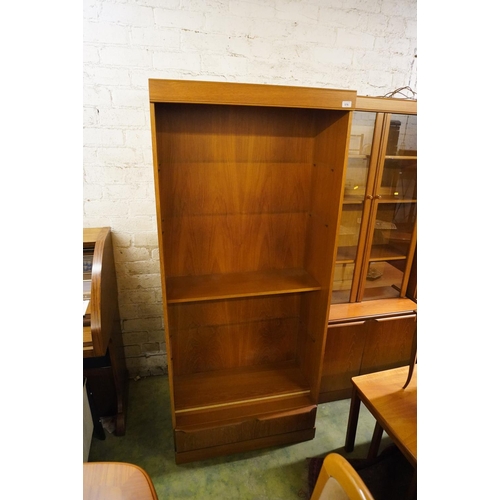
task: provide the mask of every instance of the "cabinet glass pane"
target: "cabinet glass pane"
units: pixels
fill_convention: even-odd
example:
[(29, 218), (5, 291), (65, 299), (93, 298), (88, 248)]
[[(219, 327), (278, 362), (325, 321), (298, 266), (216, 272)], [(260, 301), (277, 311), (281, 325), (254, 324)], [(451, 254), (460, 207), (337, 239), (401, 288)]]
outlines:
[(364, 199), (366, 191), (366, 187), (370, 157), (372, 146), (374, 129), (376, 114), (367, 112), (354, 112), (353, 117), (349, 147), (349, 156), (345, 182), (344, 199), (345, 202), (360, 200)]
[(352, 119), (348, 161), (345, 180), (343, 206), (338, 241), (337, 259), (335, 263), (334, 280), (332, 298), (332, 303), (340, 303), (349, 302), (350, 294), (353, 283), (354, 266), (359, 240), (363, 206), (363, 202), (365, 198), (375, 124), (376, 113), (358, 111), (353, 113)]
[(379, 298), (397, 297), (402, 285), (403, 275), (406, 265), (416, 219), (416, 203), (401, 203), (379, 203), (374, 224), (372, 245), (370, 250), (369, 265), (366, 277), (364, 300)]
[(337, 255), (335, 266), (332, 303), (340, 303), (349, 301), (349, 295), (352, 285), (354, 270), (354, 263), (356, 256), (361, 224), (362, 208), (362, 204), (345, 204), (343, 208), (339, 233)]
[(378, 194), (385, 199), (412, 200), (416, 200), (417, 196), (417, 117), (413, 115), (398, 115), (396, 114), (391, 116), (390, 127), (381, 183)]

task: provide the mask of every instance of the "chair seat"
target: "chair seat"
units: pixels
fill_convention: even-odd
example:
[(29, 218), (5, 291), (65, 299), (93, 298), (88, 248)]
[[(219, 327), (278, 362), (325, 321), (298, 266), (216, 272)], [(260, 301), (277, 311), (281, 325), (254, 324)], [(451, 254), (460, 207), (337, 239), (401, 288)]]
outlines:
[(116, 462), (87, 462), (83, 464), (83, 500), (158, 500), (155, 489), (148, 474), (141, 468), (132, 464)]

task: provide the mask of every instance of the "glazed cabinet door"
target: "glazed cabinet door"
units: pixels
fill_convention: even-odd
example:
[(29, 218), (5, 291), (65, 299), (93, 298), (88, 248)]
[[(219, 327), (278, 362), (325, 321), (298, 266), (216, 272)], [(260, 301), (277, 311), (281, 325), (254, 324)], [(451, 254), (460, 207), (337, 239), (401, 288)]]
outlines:
[(363, 259), (363, 254), (362, 250), (365, 244), (368, 225), (369, 205), (367, 201), (367, 195), (373, 191), (374, 186), (378, 144), (376, 138), (380, 136), (382, 125), (381, 119), (377, 121), (377, 113), (356, 111), (353, 115), (351, 130), (348, 161), (345, 178), (341, 220), (338, 235), (332, 296), (331, 303), (341, 303), (352, 302), (356, 300), (359, 284), (359, 280)]
[(406, 296), (407, 287), (416, 246), (417, 196), (417, 117), (412, 115), (385, 114), (383, 118), (382, 129), (382, 145), (377, 166), (374, 190), (366, 196), (369, 210), (367, 235), (361, 272), (362, 277), (357, 294), (357, 301)]
[(410, 277), (416, 245), (417, 197), (417, 115), (363, 111), (357, 111), (353, 114), (348, 161), (345, 177), (341, 219), (337, 240), (334, 277), (331, 303), (336, 304), (369, 300), (405, 297)]

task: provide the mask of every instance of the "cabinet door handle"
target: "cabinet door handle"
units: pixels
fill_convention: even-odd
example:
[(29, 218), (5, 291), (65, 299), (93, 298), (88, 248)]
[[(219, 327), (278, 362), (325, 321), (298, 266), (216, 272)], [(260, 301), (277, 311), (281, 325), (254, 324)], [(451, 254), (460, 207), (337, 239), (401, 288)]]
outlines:
[(376, 195), (375, 197), (376, 199), (380, 199), (383, 197), (380, 195)]
[(407, 315), (396, 316), (384, 318), (373, 318), (374, 321), (379, 322), (391, 321), (393, 320), (406, 319), (413, 318), (416, 322), (416, 314), (405, 314)]
[(367, 198), (369, 200), (373, 200), (373, 196), (371, 195), (367, 195), (366, 199)]

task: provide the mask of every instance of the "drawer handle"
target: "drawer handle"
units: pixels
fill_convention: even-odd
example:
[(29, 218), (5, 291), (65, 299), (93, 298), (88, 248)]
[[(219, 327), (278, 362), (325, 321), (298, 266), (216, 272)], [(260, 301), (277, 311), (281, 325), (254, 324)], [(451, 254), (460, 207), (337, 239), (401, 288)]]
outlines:
[(309, 413), (316, 410), (317, 406), (312, 404), (311, 406), (304, 408), (299, 408), (283, 412), (272, 414), (262, 416), (257, 418), (258, 421), (264, 421), (291, 416)]

